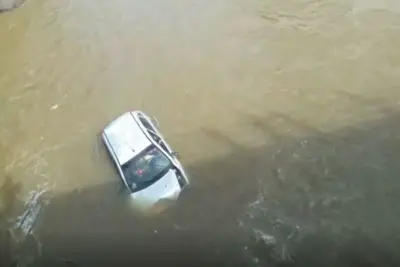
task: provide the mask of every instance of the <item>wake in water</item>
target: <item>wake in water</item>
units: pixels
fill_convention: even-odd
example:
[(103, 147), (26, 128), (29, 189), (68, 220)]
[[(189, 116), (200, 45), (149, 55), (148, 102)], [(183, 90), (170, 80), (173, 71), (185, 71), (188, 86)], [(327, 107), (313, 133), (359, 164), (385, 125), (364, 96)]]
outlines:
[(24, 210), (23, 214), (18, 217), (15, 223), (15, 229), (19, 229), (25, 235), (33, 234), (34, 228), (37, 222), (39, 215), (43, 208), (47, 203), (42, 196), (47, 190), (46, 188), (42, 188), (34, 191), (31, 191), (29, 195), (25, 204), (26, 209)]
[(294, 247), (301, 242), (301, 240), (305, 234), (305, 230), (290, 219), (279, 213), (279, 209), (274, 208), (273, 203), (269, 203), (268, 196), (265, 186), (261, 184), (260, 188), (264, 188), (260, 192), (255, 201), (249, 203), (245, 215), (238, 222), (238, 224), (250, 238), (247, 246), (244, 247), (244, 255), (251, 262), (253, 266), (273, 266), (276, 264), (289, 264), (295, 262), (294, 251)]
[(46, 191), (46, 188), (38, 188), (38, 189), (30, 192), (27, 199), (24, 204), (24, 210), (22, 214), (16, 218), (12, 226), (9, 230), (9, 239), (8, 250), (10, 259), (7, 266), (13, 266), (20, 267), (31, 266), (31, 264), (41, 257), (42, 251), (42, 246), (39, 240), (35, 235), (35, 227), (38, 223), (39, 217), (44, 207), (47, 203), (43, 196)]

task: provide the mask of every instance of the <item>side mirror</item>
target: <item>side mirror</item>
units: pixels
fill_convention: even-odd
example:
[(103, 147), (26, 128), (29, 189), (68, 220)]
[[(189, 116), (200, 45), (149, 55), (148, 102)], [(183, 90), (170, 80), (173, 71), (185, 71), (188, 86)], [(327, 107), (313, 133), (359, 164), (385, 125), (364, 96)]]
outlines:
[(180, 156), (178, 152), (172, 152), (171, 155), (176, 158), (179, 158)]

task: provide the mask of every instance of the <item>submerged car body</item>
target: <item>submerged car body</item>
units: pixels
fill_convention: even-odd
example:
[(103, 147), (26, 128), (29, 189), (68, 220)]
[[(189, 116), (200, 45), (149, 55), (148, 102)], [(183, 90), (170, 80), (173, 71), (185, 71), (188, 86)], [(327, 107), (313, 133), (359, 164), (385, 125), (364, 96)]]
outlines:
[(143, 212), (158, 212), (163, 210), (175, 202), (184, 188), (189, 185), (189, 180), (178, 158), (178, 154), (171, 149), (159, 131), (157, 121), (149, 117), (144, 113), (140, 111), (126, 112), (108, 124), (102, 132), (102, 138), (128, 192), (130, 197), (130, 200), (136, 210)]

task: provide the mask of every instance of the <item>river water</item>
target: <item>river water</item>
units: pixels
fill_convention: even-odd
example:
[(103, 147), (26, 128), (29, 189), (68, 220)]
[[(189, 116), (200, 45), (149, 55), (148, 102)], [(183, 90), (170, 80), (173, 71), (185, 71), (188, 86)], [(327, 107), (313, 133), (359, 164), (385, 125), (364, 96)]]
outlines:
[[(389, 266), (399, 262), (394, 253), (399, 247), (399, 204), (400, 114), (400, 3), (395, 0), (248, 0), (160, 1), (92, 0), (82, 1), (28, 0), (21, 8), (0, 15), (0, 152), (1, 216), (11, 219), (33, 190), (47, 188), (48, 202), (37, 229), (47, 258), (71, 258), (84, 266), (127, 262), (129, 258), (146, 263), (176, 258), (200, 262), (266, 266), (294, 260), (300, 266), (362, 266), (368, 264)], [(173, 148), (179, 152), (192, 180), (193, 186), (174, 209), (154, 219), (136, 219), (125, 209), (116, 174), (98, 137), (105, 124), (126, 110), (142, 110), (157, 117), (163, 132)]]

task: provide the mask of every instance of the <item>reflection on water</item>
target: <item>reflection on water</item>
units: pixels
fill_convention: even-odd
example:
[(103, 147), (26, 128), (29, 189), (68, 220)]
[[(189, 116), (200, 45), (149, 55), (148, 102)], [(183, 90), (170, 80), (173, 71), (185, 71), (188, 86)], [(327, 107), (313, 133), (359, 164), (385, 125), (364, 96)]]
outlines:
[[(1, 215), (10, 219), (37, 185), (49, 184), (52, 200), (44, 210), (39, 227), (47, 253), (65, 257), (66, 249), (86, 237), (87, 255), (95, 244), (107, 251), (107, 240), (116, 246), (154, 244), (160, 240), (153, 238), (155, 228), (165, 240), (195, 244), (215, 244), (203, 253), (204, 258), (219, 247), (221, 255), (236, 253), (255, 265), (265, 262), (260, 255), (269, 254), (275, 261), (305, 262), (309, 266), (319, 266), (328, 259), (340, 265), (340, 260), (354, 264), (372, 264), (384, 261), (386, 267), (398, 260), (390, 253), (398, 245), (393, 237), (398, 231), (397, 167), (399, 130), (396, 121), (400, 96), (398, 81), (400, 69), (399, 3), (395, 0), (289, 1), (181, 1), (64, 1), (27, 1), (23, 7), (0, 15), (0, 176), (6, 189), (1, 192)], [(118, 194), (117, 176), (97, 135), (108, 122), (126, 111), (140, 109), (157, 117), (162, 131), (175, 150), (179, 151), (192, 178), (193, 190), (189, 190), (181, 204), (157, 222), (134, 222), (123, 205), (123, 196)], [(275, 248), (266, 253), (265, 243), (274, 243)], [(142, 238), (127, 238), (127, 231)], [(340, 251), (340, 257), (336, 257), (329, 251)], [(75, 256), (86, 249), (78, 246)]]

